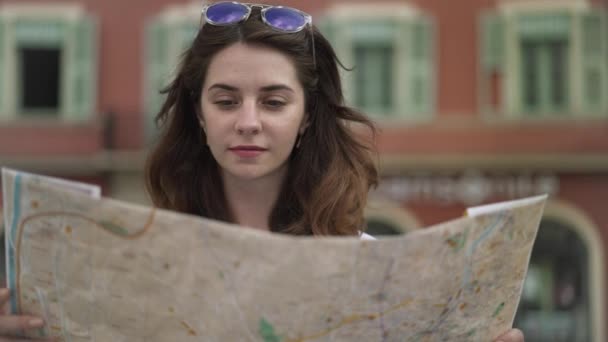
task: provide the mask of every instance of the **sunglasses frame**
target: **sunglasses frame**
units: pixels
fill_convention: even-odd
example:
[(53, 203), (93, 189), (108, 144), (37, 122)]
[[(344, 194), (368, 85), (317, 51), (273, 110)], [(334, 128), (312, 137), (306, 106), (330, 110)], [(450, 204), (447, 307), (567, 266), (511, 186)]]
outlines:
[[(278, 6), (265, 4), (245, 3), (234, 1), (222, 1), (204, 5), (201, 12), (201, 21), (199, 27), (202, 27), (205, 22), (214, 26), (233, 26), (248, 20), (253, 8), (261, 8), (260, 14), (261, 18), (265, 25), (266, 25), (277, 31), (287, 33), (296, 33), (302, 31), (307, 26), (309, 27), (311, 32), (312, 50), (314, 66), (316, 70), (316, 57), (314, 39), (314, 34), (312, 24), (312, 16), (309, 14), (295, 8), (284, 6)], [(242, 6), (247, 9), (247, 13), (242, 18), (237, 21), (228, 23), (221, 23), (213, 21), (206, 15), (209, 8), (215, 5), (221, 4), (223, 3), (230, 3)], [(301, 15), (305, 20), (304, 24), (293, 30), (288, 30), (277, 27), (270, 23), (266, 18), (266, 12), (272, 9), (287, 9)]]

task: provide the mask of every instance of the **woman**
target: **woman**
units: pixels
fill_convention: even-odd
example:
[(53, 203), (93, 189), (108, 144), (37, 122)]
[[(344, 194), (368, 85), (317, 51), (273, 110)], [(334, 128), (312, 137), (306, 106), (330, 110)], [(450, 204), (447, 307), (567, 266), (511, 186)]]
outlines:
[[(373, 162), (370, 144), (362, 142), (362, 137), (373, 137), (373, 125), (366, 117), (344, 105), (336, 55), (328, 42), (312, 25), (310, 16), (295, 9), (232, 3), (219, 3), (203, 8), (205, 23), (184, 58), (175, 78), (166, 91), (168, 96), (157, 118), (165, 127), (164, 134), (149, 159), (147, 166), (147, 187), (154, 203), (160, 207), (236, 223), (256, 229), (299, 235), (359, 235), (365, 225), (363, 213), (368, 191), (377, 181), (377, 172)], [(0, 321), (0, 330), (6, 333), (14, 332), (20, 328), (38, 327), (43, 323), (26, 316), (4, 316)], [(520, 331), (512, 330), (499, 338), (504, 341), (524, 341)], [(0, 292), (0, 300), (6, 301), (9, 294)]]
[[(369, 187), (376, 184), (377, 174), (369, 149), (358, 140), (348, 124), (359, 123), (368, 128), (373, 126), (364, 116), (344, 106), (335, 55), (328, 42), (315, 30), (313, 53), (312, 27), (307, 24), (308, 16), (300, 12), (269, 8), (265, 13), (265, 18), (273, 18), (284, 27), (274, 28), (261, 20), (259, 9), (254, 9), (249, 19), (236, 25), (205, 25), (184, 58), (182, 66), (168, 90), (168, 97), (157, 118), (166, 125), (165, 134), (151, 156), (148, 166), (148, 189), (155, 204), (163, 207), (276, 232), (295, 234), (338, 235), (356, 235), (364, 226), (363, 212)], [(204, 10), (206, 21), (221, 20), (224, 12), (236, 11), (230, 18), (246, 13), (251, 8), (224, 2)]]

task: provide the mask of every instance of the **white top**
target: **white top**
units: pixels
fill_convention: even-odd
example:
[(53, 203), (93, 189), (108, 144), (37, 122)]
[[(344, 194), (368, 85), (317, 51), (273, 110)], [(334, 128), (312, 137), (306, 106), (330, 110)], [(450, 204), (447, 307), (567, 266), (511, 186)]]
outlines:
[(377, 239), (372, 236), (364, 232), (361, 232), (360, 235), (360, 239), (363, 240), (375, 240)]

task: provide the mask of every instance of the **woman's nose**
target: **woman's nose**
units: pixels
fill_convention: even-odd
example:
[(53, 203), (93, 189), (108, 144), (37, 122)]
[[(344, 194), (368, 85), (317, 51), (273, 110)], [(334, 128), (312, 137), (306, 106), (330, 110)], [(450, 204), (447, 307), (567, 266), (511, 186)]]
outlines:
[(258, 134), (262, 129), (262, 124), (260, 118), (259, 108), (258, 108), (256, 103), (244, 103), (239, 112), (235, 124), (235, 130), (240, 134)]

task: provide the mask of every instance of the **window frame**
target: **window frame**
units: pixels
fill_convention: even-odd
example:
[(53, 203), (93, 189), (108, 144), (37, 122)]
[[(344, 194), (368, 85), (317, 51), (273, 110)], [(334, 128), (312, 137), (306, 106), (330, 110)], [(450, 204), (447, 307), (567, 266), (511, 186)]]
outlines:
[[(97, 84), (98, 78), (97, 49), (98, 45), (97, 30), (97, 21), (85, 12), (84, 7), (78, 4), (7, 4), (0, 9), (0, 74), (4, 77), (0, 78), (0, 122), (65, 122), (86, 121), (94, 119), (97, 102)], [(60, 49), (59, 99), (57, 109), (30, 110), (21, 108), (22, 99), (20, 70), (21, 64), (18, 53), (21, 46), (41, 47), (52, 45)], [(36, 42), (17, 36), (17, 28), (24, 23), (34, 25), (32, 30), (36, 32), (35, 26), (56, 25), (61, 27), (60, 36), (45, 40), (41, 38)], [(84, 86), (81, 100), (77, 98), (76, 90), (81, 91)]]
[[(585, 101), (584, 70), (584, 61), (582, 41), (584, 40), (583, 19), (597, 10), (586, 0), (555, 0), (550, 3), (527, 0), (501, 2), (495, 10), (486, 11), (481, 14), (479, 37), (480, 47), (479, 80), (479, 107), (482, 114), (492, 119), (496, 118), (530, 120), (560, 120), (604, 118), (608, 103), (606, 99), (596, 108), (589, 109)], [(535, 111), (526, 110), (522, 89), (523, 68), (521, 64), (522, 46), (524, 39), (520, 33), (521, 28), (520, 21), (527, 16), (559, 16), (567, 15), (571, 25), (567, 35), (567, 46), (565, 74), (566, 88), (566, 104), (563, 109), (556, 112), (546, 108)], [(492, 108), (493, 71), (499, 72), (502, 78), (497, 95), (503, 100), (497, 108)], [(603, 85), (604, 89), (608, 89), (608, 63), (604, 63), (600, 68), (600, 81)], [(601, 21), (603, 32), (608, 32), (606, 28), (608, 15)], [(601, 53), (608, 59), (608, 47), (604, 43)], [(497, 30), (493, 34), (497, 43), (490, 40), (492, 33), (487, 30)], [(501, 46), (489, 46), (489, 44), (498, 44)]]
[[(341, 62), (348, 67), (355, 67), (354, 72), (340, 70), (347, 104), (351, 105), (355, 103), (354, 98), (357, 94), (356, 83), (357, 78), (353, 74), (356, 70), (354, 51), (355, 46), (365, 42), (366, 37), (358, 37), (353, 34), (353, 28), (365, 24), (373, 25), (378, 22), (389, 22), (393, 27), (388, 41), (392, 42), (394, 54), (392, 65), (392, 94), (393, 106), (392, 110), (385, 111), (374, 108), (360, 108), (365, 112), (381, 123), (389, 124), (394, 121), (430, 121), (435, 113), (436, 105), (437, 84), (436, 75), (437, 69), (436, 36), (436, 24), (434, 20), (419, 9), (407, 4), (393, 4), (389, 3), (371, 4), (347, 4), (335, 4), (327, 9), (320, 20), (320, 27), (331, 42)], [(415, 38), (414, 25), (422, 23), (431, 39), (425, 40), (428, 55), (420, 60), (415, 60), (412, 56), (410, 50)], [(417, 107), (413, 103), (413, 83), (420, 78), (423, 82), (422, 87), (427, 90), (423, 92), (421, 102)]]

